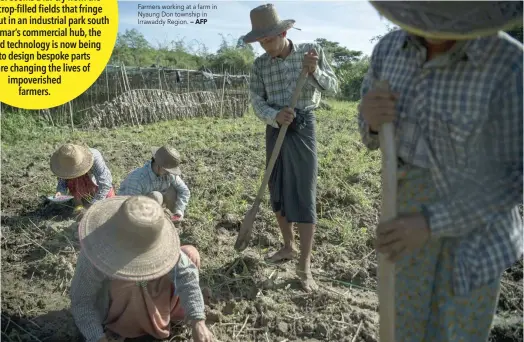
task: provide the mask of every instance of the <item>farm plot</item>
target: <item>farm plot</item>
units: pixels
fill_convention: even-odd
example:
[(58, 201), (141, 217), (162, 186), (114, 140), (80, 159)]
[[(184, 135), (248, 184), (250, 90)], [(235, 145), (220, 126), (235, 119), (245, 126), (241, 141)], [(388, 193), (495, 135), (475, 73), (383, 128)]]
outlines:
[[(316, 235), (312, 266), (321, 290), (315, 294), (302, 293), (293, 279), (294, 262), (275, 266), (264, 263), (264, 256), (280, 247), (279, 231), (267, 202), (262, 205), (251, 246), (241, 255), (232, 249), (239, 226), (245, 212), (254, 199), (263, 174), (264, 160), (264, 125), (249, 112), (244, 118), (217, 119), (207, 117), (112, 130), (102, 129), (92, 132), (74, 132), (47, 127), (28, 118), (14, 115), (4, 117), (2, 124), (2, 233), (1, 244), (2, 276), (2, 341), (82, 341), (69, 312), (69, 287), (79, 247), (69, 207), (45, 204), (41, 197), (54, 193), (55, 180), (49, 169), (49, 156), (59, 143), (67, 142), (84, 142), (100, 150), (106, 158), (117, 186), (125, 174), (148, 159), (150, 146), (171, 142), (181, 151), (183, 158), (183, 176), (192, 193), (185, 221), (179, 226), (182, 243), (196, 245), (202, 256), (201, 284), (212, 289), (207, 308), (208, 323), (219, 341), (352, 341), (358, 329), (358, 341), (377, 342), (376, 258), (372, 246), (373, 230), (378, 217), (380, 190), (380, 156), (377, 152), (369, 153), (360, 143), (355, 118), (356, 104), (332, 103), (334, 109), (318, 111), (319, 163), (318, 211), (320, 219)], [(522, 341), (522, 262), (506, 272), (493, 341)], [(191, 331), (184, 327), (173, 327), (172, 341), (187, 341)]]

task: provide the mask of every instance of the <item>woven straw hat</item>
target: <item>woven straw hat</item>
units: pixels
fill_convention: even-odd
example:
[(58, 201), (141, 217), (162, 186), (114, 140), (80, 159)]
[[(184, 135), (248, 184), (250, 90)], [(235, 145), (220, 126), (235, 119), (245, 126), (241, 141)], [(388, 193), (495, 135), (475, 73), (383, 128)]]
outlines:
[(371, 5), (383, 16), (403, 29), (416, 35), (431, 39), (453, 40), (472, 39), (492, 35), (501, 30), (507, 30), (522, 24), (523, 10), (523, 1), (370, 1)]
[(95, 202), (88, 210), (80, 222), (78, 229), (82, 250), (93, 265), (105, 274), (113, 278), (131, 281), (148, 281), (165, 275), (174, 267), (178, 260), (180, 253), (180, 241), (175, 227), (171, 221), (165, 214), (159, 203), (148, 197), (140, 195), (136, 196), (118, 196)]
[(257, 7), (250, 11), (250, 15), (252, 30), (243, 37), (243, 41), (246, 43), (252, 43), (261, 38), (277, 35), (293, 27), (295, 20), (291, 19), (284, 20), (280, 20), (279, 16), (273, 4), (266, 4)]
[(71, 179), (79, 177), (87, 173), (91, 168), (94, 162), (94, 157), (90, 150), (86, 147), (68, 143), (63, 145), (52, 154), (50, 161), (50, 166), (53, 173), (59, 177), (65, 179)]
[(180, 175), (181, 171), (179, 166), (181, 161), (180, 155), (178, 151), (170, 146), (165, 145), (159, 148), (154, 146), (151, 151), (156, 162), (158, 166), (164, 169), (168, 172), (174, 175)]

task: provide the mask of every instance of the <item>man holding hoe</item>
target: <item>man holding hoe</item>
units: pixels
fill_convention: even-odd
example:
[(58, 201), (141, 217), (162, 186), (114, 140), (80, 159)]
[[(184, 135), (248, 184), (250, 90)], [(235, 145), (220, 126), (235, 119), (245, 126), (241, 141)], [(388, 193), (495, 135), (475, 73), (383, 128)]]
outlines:
[[(396, 262), (395, 293), (395, 340), (405, 342), (431, 341), (436, 342), (487, 342), (497, 304), (502, 273), (522, 255), (523, 224), (517, 205), (522, 204), (523, 172), (523, 45), (500, 31), (522, 22), (523, 2), (445, 2), (371, 1), (372, 5), (384, 16), (403, 29), (386, 34), (374, 48), (368, 73), (362, 85), (362, 98), (359, 109), (359, 125), (363, 141), (369, 149), (379, 149), (378, 132), (383, 123), (394, 122), (398, 163), (397, 218), (379, 225), (377, 229), (377, 250)], [(390, 90), (380, 89), (374, 85), (374, 81), (388, 81)]]
[[(294, 24), (295, 20), (280, 20), (273, 4), (266, 4), (253, 9), (250, 15), (253, 30), (243, 37), (245, 43), (259, 42), (266, 53), (256, 59), (252, 69), (250, 84), (252, 103), (255, 113), (266, 125), (266, 153), (268, 162), (282, 125), (289, 125), (282, 147), (269, 181), (271, 203), (284, 239), (284, 247), (271, 257), (269, 261), (276, 262), (294, 258), (297, 254), (293, 240), (293, 222), (297, 223), (300, 236), (300, 257), (297, 269), (297, 273), (304, 289), (309, 292), (318, 288), (311, 275), (310, 262), (316, 219), (317, 152), (316, 143), (316, 125), (314, 111), (318, 106), (322, 92), (336, 92), (338, 87), (336, 78), (328, 63), (319, 44), (294, 44), (287, 36), (287, 32)], [(300, 74), (305, 67), (309, 73), (308, 79), (302, 90), (295, 109), (287, 107)]]

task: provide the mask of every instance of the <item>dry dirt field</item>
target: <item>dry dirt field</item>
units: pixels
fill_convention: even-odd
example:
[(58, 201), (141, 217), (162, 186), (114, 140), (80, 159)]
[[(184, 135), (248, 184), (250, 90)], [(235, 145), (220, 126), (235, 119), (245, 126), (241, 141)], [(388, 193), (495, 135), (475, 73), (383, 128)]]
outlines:
[[(292, 277), (293, 263), (270, 265), (264, 262), (264, 256), (280, 247), (279, 231), (267, 202), (263, 202), (250, 247), (242, 253), (236, 253), (233, 248), (237, 232), (244, 214), (254, 199), (263, 175), (264, 159), (264, 126), (251, 112), (241, 119), (214, 119), (206, 118), (169, 122), (140, 127), (83, 132), (44, 126), (28, 116), (10, 115), (2, 117), (1, 187), (2, 341), (82, 341), (69, 313), (69, 287), (79, 247), (76, 233), (71, 227), (71, 207), (46, 203), (45, 196), (53, 194), (56, 182), (49, 169), (49, 155), (62, 142), (82, 142), (99, 149), (107, 160), (117, 186), (128, 171), (142, 165), (149, 157), (149, 146), (172, 142), (183, 154), (183, 178), (193, 192), (184, 221), (179, 227), (182, 243), (196, 245), (202, 256), (201, 283), (213, 291), (208, 308), (208, 323), (218, 340), (223, 342), (238, 341), (343, 341), (376, 342), (377, 338), (376, 260), (372, 247), (373, 229), (378, 217), (380, 189), (380, 154), (370, 153), (360, 144), (355, 118), (355, 104), (333, 102), (333, 110), (318, 112), (319, 172), (318, 201), (319, 223), (313, 255), (313, 268), (321, 289), (317, 294), (306, 294), (300, 291)], [(518, 263), (505, 274), (496, 322), (492, 341), (522, 341), (522, 263)], [(172, 341), (189, 341), (191, 331), (183, 327), (173, 327)], [(359, 337), (353, 338), (360, 325)]]

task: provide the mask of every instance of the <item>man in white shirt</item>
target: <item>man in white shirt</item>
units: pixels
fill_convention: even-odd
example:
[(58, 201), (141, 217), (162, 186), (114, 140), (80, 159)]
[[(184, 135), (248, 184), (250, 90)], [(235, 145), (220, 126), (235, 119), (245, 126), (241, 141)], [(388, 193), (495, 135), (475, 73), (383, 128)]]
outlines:
[(184, 217), (184, 213), (190, 197), (190, 192), (187, 186), (181, 177), (180, 162), (180, 155), (177, 150), (169, 146), (165, 145), (159, 148), (152, 148), (153, 157), (141, 167), (131, 171), (121, 183), (118, 193), (119, 196), (146, 195), (155, 199), (166, 207), (171, 212), (173, 221), (179, 221)]

